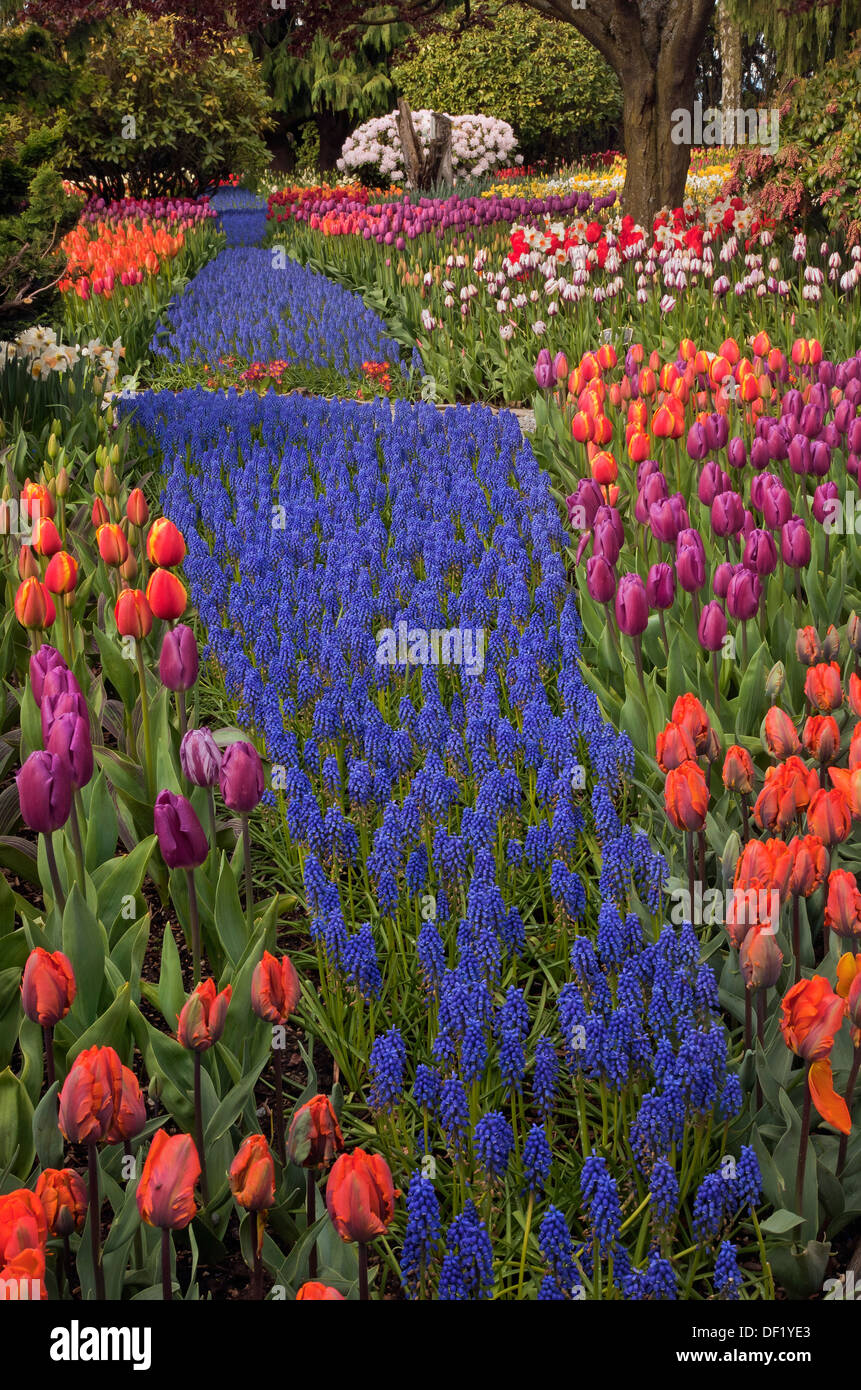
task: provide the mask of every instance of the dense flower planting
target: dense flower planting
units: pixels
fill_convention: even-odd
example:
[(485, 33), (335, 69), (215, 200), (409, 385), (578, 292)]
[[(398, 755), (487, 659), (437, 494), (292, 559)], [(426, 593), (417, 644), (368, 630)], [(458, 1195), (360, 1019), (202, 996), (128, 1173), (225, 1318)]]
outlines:
[[(482, 176), (505, 164), (516, 148), (517, 141), (512, 128), (507, 122), (495, 118), (476, 115), (457, 115), (452, 118), (452, 163), (455, 176)], [(359, 170), (371, 172), (394, 182), (404, 181), (405, 171), (396, 112), (370, 120), (359, 126), (345, 141), (337, 167), (344, 174)], [(419, 145), (426, 153), (432, 133), (433, 112), (417, 109), (411, 113)]]
[[(150, 434), (167, 471), (165, 507), (189, 539), (186, 572), (218, 667), (243, 723), (264, 743), (288, 852), (301, 872), (319, 969), (319, 996), (306, 1003), (348, 1083), (375, 1115), (375, 1141), (408, 1199), (399, 1267), (411, 1297), (673, 1297), (696, 1288), (725, 1290), (736, 1236), (750, 1242), (761, 1179), (749, 1148), (721, 1175), (720, 1156), (741, 1098), (716, 1012), (715, 983), (691, 932), (661, 928), (662, 859), (622, 820), (634, 750), (605, 724), (578, 670), (578, 618), (563, 577), (563, 533), (544, 478), (513, 419), (476, 409), (439, 413), (427, 406), (369, 406), (195, 393), (146, 397), (135, 419)], [(439, 628), (461, 637), (461, 657), (452, 664), (432, 655)], [(518, 1205), (525, 1213), (522, 1237), (511, 1240), (509, 1214)], [(670, 1264), (671, 1253), (695, 1243), (701, 1252), (686, 1264)], [(676, 1155), (695, 1141), (697, 1160), (679, 1167)], [(272, 600), (263, 612), (253, 596), (263, 581)], [(645, 920), (631, 910), (636, 892)]]

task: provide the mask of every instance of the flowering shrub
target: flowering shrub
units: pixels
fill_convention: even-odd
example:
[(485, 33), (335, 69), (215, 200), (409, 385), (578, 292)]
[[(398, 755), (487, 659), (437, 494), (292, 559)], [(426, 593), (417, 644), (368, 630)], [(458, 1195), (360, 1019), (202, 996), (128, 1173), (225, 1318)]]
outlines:
[[(455, 176), (480, 177), (505, 164), (515, 150), (517, 143), (512, 127), (505, 121), (478, 115), (458, 115), (452, 117), (452, 160)], [(396, 183), (404, 181), (405, 173), (401, 143), (397, 125), (397, 113), (369, 120), (355, 130), (345, 141), (337, 167), (342, 172), (360, 171), (370, 177), (379, 177)], [(426, 110), (417, 110), (412, 113), (417, 138), (423, 152), (427, 153), (432, 132), (433, 112)]]
[[(196, 393), (142, 398), (135, 419), (166, 469), (165, 507), (189, 539), (186, 573), (208, 635), (208, 648), (243, 723), (264, 741), (273, 776), (264, 798), (279, 811), (288, 861), (301, 871), (320, 979), (312, 1026), (374, 1117), (375, 1139), (406, 1199), (406, 1223), (398, 1212), (400, 1275), (412, 1297), (646, 1298), (725, 1284), (738, 1240), (747, 1243), (761, 1183), (753, 1152), (742, 1150), (730, 1180), (719, 1169), (722, 1136), (742, 1102), (717, 1016), (714, 980), (690, 930), (661, 929), (662, 860), (623, 820), (634, 750), (605, 724), (578, 670), (578, 619), (561, 563), (564, 535), (548, 486), (513, 419), (476, 408), (438, 412), (431, 408)], [(421, 660), (420, 640), (442, 626), (460, 634), (468, 660)], [(671, 1266), (670, 1256), (694, 1244), (708, 1255)], [(252, 576), (266, 576), (271, 601), (261, 610)], [(337, 1185), (328, 1210), (339, 1221)], [(390, 1190), (379, 1210), (391, 1220)]]

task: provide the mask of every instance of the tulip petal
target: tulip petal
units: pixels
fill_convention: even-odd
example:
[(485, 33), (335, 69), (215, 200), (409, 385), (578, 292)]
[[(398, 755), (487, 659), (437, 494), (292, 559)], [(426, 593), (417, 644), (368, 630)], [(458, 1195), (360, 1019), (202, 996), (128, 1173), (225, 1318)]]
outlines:
[(851, 1118), (845, 1100), (834, 1091), (831, 1062), (827, 1059), (821, 1059), (810, 1066), (808, 1079), (811, 1097), (816, 1108), (823, 1119), (843, 1134), (849, 1134), (851, 1130)]

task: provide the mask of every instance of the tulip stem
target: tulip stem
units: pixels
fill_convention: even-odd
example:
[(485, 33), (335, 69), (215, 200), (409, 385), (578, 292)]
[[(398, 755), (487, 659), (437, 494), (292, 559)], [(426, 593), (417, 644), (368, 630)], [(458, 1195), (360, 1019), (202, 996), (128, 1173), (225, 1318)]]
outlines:
[(53, 1026), (44, 1026), (43, 1030), (45, 1054), (46, 1072), (48, 1089), (54, 1084), (55, 1078), (55, 1063), (53, 1043)]
[(662, 638), (667, 658), (669, 661), (669, 643), (666, 628), (664, 612), (663, 610), (659, 610), (659, 619)]
[(262, 1212), (256, 1212), (252, 1289), (253, 1298), (258, 1301), (263, 1299), (263, 1273), (262, 1250), (264, 1227), (264, 1216)]
[[(845, 1096), (846, 1106), (850, 1113), (850, 1119), (855, 1086), (859, 1069), (861, 1065), (861, 1046), (856, 1046), (854, 1050), (853, 1061), (848, 1080)], [(836, 1175), (840, 1179), (845, 1164), (849, 1134), (842, 1134), (840, 1141), (837, 1164)]]
[(359, 1295), (360, 1301), (369, 1301), (368, 1282), (368, 1259), (367, 1244), (364, 1242), (359, 1242)]
[(719, 680), (719, 673), (717, 651), (712, 651), (712, 669), (715, 707), (716, 713), (719, 713), (720, 707)]
[(798, 1215), (803, 1215), (803, 1195), (810, 1124), (811, 1100), (809, 1077), (810, 1063), (805, 1065), (804, 1084), (804, 1096), (802, 1112), (800, 1140), (796, 1179), (796, 1211)]
[[(316, 1182), (313, 1168), (307, 1168), (306, 1173), (306, 1226), (310, 1231), (316, 1222)], [(308, 1255), (308, 1273), (310, 1281), (316, 1279), (318, 1266), (316, 1238), (311, 1244)], [(365, 1245), (360, 1245), (360, 1250), (366, 1249)]]
[(141, 697), (142, 726), (144, 743), (144, 757), (147, 794), (150, 802), (154, 802), (154, 778), (152, 754), (152, 746), (146, 678), (142, 648), (140, 640), (135, 640), (135, 652)]
[(59, 907), (61, 914), (65, 909), (65, 896), (62, 889), (53, 844), (53, 832), (49, 832), (44, 836), (46, 853), (55, 901), (55, 905)]
[(698, 850), (698, 864), (700, 881), (704, 891), (706, 882), (705, 871), (705, 835), (702, 829), (697, 832)]
[(249, 941), (252, 937), (254, 925), (253, 916), (253, 892), (251, 862), (251, 843), (249, 821), (248, 816), (242, 816), (242, 836), (244, 867), (246, 920), (247, 930)]
[(201, 1166), (201, 1189), (205, 1206), (209, 1203), (209, 1198), (206, 1159), (203, 1140), (203, 1123), (201, 1077), (201, 1052), (194, 1050), (194, 1098), (195, 1120), (195, 1139)]
[(211, 828), (211, 843), (212, 853), (217, 855), (217, 825), (215, 801), (213, 788), (209, 786), (208, 791), (209, 808)]
[(752, 1007), (750, 990), (745, 985), (745, 991), (744, 995), (745, 1003), (744, 1034), (744, 1048), (745, 1052), (751, 1051), (752, 1043)]
[(99, 1178), (97, 1148), (95, 1142), (89, 1142), (87, 1146), (88, 1158), (88, 1179), (89, 1211), (92, 1257), (97, 1300), (104, 1301), (106, 1296), (105, 1292), (104, 1273), (101, 1261), (100, 1240), (101, 1214), (101, 1204), (99, 1192)]
[(173, 1299), (171, 1268), (171, 1253), (170, 1232), (168, 1228), (163, 1228), (161, 1235), (161, 1256), (163, 1301), (169, 1301)]
[(285, 1129), (283, 1095), (283, 1073), (282, 1048), (274, 1047), (275, 1101), (275, 1147), (276, 1153), (282, 1166), (286, 1165)]
[(193, 968), (193, 982), (195, 986), (200, 982), (201, 968), (201, 948), (199, 915), (193, 869), (186, 869), (188, 889), (192, 940)]
[(71, 837), (81, 886), (83, 890), (85, 871), (85, 861), (80, 826), (75, 799), (78, 791), (74, 792), (70, 812)]
[(749, 811), (747, 794), (741, 793), (741, 804), (743, 823), (743, 836), (746, 844), (750, 839)]
[[(758, 1043), (764, 1049), (764, 1037), (766, 990), (761, 988), (756, 991), (756, 1030)], [(760, 1110), (763, 1099), (760, 1078), (757, 1070), (756, 1080), (755, 1097), (756, 1111)]]
[(693, 836), (693, 831), (686, 831), (688, 870), (689, 898), (691, 914), (693, 915), (694, 891), (695, 872), (694, 865)]
[(63, 1263), (65, 1270), (65, 1275), (70, 1299), (73, 1299), (73, 1278), (74, 1268), (69, 1237), (68, 1235), (63, 1235)]
[(181, 738), (184, 737), (187, 730), (187, 720), (185, 692), (181, 690), (176, 692), (176, 696)]

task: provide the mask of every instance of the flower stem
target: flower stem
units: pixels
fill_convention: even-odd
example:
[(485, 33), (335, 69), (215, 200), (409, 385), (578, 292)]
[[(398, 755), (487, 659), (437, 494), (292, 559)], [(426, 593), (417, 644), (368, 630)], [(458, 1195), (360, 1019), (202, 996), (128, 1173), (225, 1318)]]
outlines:
[[(306, 1225), (309, 1230), (313, 1227), (316, 1221), (316, 1182), (313, 1168), (306, 1169)], [(316, 1279), (318, 1266), (316, 1238), (311, 1244), (308, 1255), (308, 1272), (310, 1281)], [(366, 1248), (365, 1244), (360, 1244), (360, 1252), (364, 1251), (366, 1256)]]
[(53, 1085), (56, 1077), (54, 1052), (53, 1045), (53, 1026), (44, 1026), (43, 1030), (47, 1083), (49, 1088)]
[(88, 1179), (91, 1246), (97, 1300), (104, 1301), (106, 1296), (105, 1292), (104, 1273), (101, 1261), (100, 1240), (101, 1216), (101, 1203), (99, 1193), (99, 1178), (97, 1148), (93, 1141), (87, 1144), (88, 1158)]
[(522, 1297), (528, 1243), (531, 1227), (534, 1204), (534, 1191), (530, 1190), (525, 1223), (524, 1236), (522, 1247), (517, 1292), (518, 1300)]
[[(845, 1096), (846, 1105), (851, 1117), (851, 1109), (858, 1072), (861, 1065), (861, 1046), (856, 1046), (854, 1050), (853, 1061), (848, 1080)], [(840, 1178), (845, 1164), (849, 1135), (843, 1134), (840, 1140), (836, 1172), (837, 1177)]]
[(163, 1228), (161, 1235), (162, 1290), (164, 1301), (171, 1301), (173, 1297), (172, 1289), (170, 1232), (168, 1228)]
[(195, 986), (200, 982), (201, 968), (201, 952), (200, 927), (198, 907), (193, 869), (186, 869), (191, 925), (193, 964), (193, 982)]
[(203, 1138), (203, 1122), (201, 1076), (201, 1052), (194, 1050), (194, 1098), (195, 1120), (195, 1137), (201, 1168), (201, 1189), (205, 1206), (208, 1204), (209, 1198), (206, 1161)]
[(141, 642), (135, 640), (135, 653), (141, 698), (142, 725), (144, 742), (144, 765), (147, 794), (151, 804), (154, 800), (154, 776), (152, 752), (152, 745), (146, 677)]
[(809, 1078), (809, 1071), (810, 1063), (805, 1065), (804, 1090), (804, 1099), (803, 1103), (795, 1195), (796, 1199), (796, 1210), (798, 1215), (803, 1215), (803, 1195), (810, 1124), (811, 1104), (811, 1098)]
[(275, 1089), (275, 1147), (276, 1153), (282, 1166), (286, 1165), (285, 1129), (283, 1095), (283, 1072), (282, 1049), (277, 1047), (273, 1049), (274, 1053)]
[(55, 901), (61, 913), (65, 910), (65, 896), (62, 889), (53, 844), (53, 833), (48, 833), (44, 836), (46, 853)]
[(245, 888), (246, 924), (249, 941), (253, 935), (253, 892), (251, 862), (251, 842), (248, 816), (242, 816), (242, 837), (244, 866)]
[(367, 1244), (364, 1242), (359, 1242), (359, 1295), (360, 1301), (369, 1301), (368, 1282), (368, 1259)]

